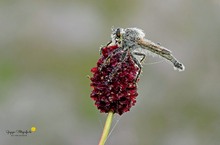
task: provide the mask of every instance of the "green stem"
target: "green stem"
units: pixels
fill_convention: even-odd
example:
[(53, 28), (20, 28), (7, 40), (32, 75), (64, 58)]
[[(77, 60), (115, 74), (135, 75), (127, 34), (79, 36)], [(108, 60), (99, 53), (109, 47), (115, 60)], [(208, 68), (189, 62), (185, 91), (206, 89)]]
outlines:
[(113, 117), (113, 113), (111, 110), (108, 114), (105, 124), (101, 138), (99, 142), (99, 145), (104, 145), (107, 139), (110, 129)]

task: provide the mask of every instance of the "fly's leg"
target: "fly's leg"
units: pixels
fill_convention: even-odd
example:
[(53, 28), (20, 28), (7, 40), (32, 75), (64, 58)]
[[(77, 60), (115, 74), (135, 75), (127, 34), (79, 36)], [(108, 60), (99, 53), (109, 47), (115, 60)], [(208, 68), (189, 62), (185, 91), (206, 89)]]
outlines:
[(121, 47), (120, 47), (114, 50), (113, 51), (110, 55), (109, 53), (109, 55), (100, 66), (99, 68), (100, 72), (104, 66), (111, 61), (109, 59), (115, 54), (124, 49)]
[(102, 53), (102, 49), (105, 47), (109, 46), (112, 42), (112, 40), (108, 42), (105, 46), (101, 46), (99, 52), (101, 56)]
[(109, 77), (109, 81), (113, 80), (112, 79), (119, 69), (121, 69), (122, 65), (122, 64), (126, 58), (127, 56), (128, 50), (125, 50), (122, 54), (120, 60), (120, 61), (110, 74)]
[(145, 60), (146, 56), (145, 54), (137, 52), (133, 52), (133, 54), (140, 56), (142, 56), (142, 57), (140, 61), (141, 63)]
[[(132, 55), (134, 54), (131, 54), (131, 56), (135, 64), (138, 66), (139, 70), (135, 80), (136, 83), (137, 81), (137, 80), (139, 77), (142, 70), (142, 66), (140, 62), (136, 59), (137, 58)], [(142, 62), (145, 57), (145, 55), (145, 54), (140, 53), (138, 54), (133, 53), (136, 55), (139, 55), (144, 56), (144, 57), (143, 59), (142, 57)]]

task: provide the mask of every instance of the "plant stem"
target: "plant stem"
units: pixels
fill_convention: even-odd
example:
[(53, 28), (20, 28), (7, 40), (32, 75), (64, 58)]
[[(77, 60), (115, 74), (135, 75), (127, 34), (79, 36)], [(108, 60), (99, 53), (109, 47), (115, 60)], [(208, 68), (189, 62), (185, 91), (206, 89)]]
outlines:
[(113, 117), (113, 113), (111, 110), (108, 114), (105, 124), (101, 138), (99, 142), (99, 145), (104, 145), (107, 139), (110, 129)]

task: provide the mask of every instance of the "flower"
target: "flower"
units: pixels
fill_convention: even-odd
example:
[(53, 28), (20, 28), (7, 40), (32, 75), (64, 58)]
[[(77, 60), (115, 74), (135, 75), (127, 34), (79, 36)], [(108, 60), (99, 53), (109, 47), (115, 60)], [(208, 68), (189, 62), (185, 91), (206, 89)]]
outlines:
[(107, 113), (111, 111), (120, 115), (121, 115), (125, 112), (129, 111), (131, 107), (135, 105), (136, 101), (137, 94), (137, 83), (139, 79), (137, 79), (137, 75), (139, 70), (138, 66), (135, 64), (129, 51), (121, 50), (117, 52), (115, 50), (119, 48), (117, 44), (112, 46), (107, 46), (102, 48), (102, 54), (101, 58), (97, 61), (97, 66), (92, 68), (91, 71), (94, 75), (90, 78), (91, 82), (90, 85), (93, 89), (90, 96), (95, 102), (95, 104), (100, 111)]

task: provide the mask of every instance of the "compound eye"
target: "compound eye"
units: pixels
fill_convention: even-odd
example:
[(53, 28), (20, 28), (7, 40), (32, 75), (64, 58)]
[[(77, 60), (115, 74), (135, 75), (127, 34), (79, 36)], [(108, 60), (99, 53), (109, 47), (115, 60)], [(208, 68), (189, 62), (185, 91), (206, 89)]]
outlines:
[(121, 34), (120, 33), (120, 28), (117, 28), (116, 33), (116, 37), (119, 38), (120, 38)]

